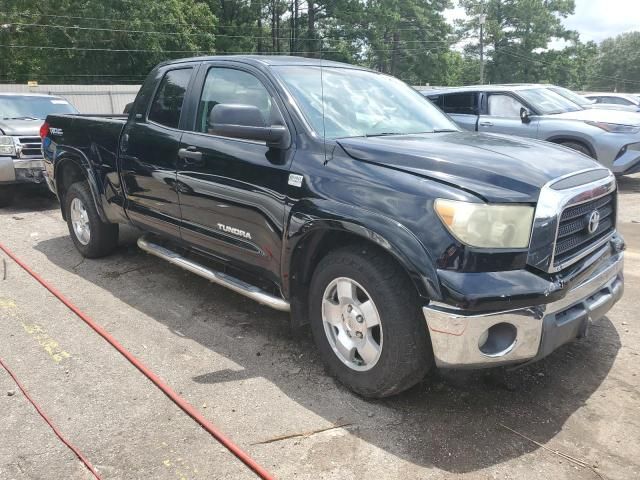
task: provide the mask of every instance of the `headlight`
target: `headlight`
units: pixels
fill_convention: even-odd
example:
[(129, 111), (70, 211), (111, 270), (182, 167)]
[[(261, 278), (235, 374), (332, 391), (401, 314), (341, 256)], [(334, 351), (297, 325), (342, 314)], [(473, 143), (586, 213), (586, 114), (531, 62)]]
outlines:
[(615, 124), (602, 122), (590, 121), (586, 121), (585, 123), (602, 129), (610, 133), (615, 133), (634, 134), (640, 132), (640, 127), (636, 126), (628, 125)]
[(443, 199), (437, 199), (435, 203), (435, 210), (442, 221), (453, 236), (463, 243), (477, 248), (504, 248), (519, 249), (528, 247), (534, 212), (534, 207), (521, 205), (494, 205), (478, 203), (473, 203)]
[(9, 155), (13, 156), (16, 152), (13, 138), (9, 136), (0, 136), (0, 155)]

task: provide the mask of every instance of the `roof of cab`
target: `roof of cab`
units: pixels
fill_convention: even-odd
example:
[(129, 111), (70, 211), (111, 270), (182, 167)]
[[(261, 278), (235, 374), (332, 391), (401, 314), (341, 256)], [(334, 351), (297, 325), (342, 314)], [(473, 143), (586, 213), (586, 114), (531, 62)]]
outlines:
[(256, 66), (319, 66), (339, 68), (348, 68), (362, 70), (371, 70), (364, 67), (338, 62), (321, 59), (295, 56), (275, 55), (268, 56), (264, 55), (219, 55), (215, 56), (207, 56), (186, 58), (168, 61), (160, 65), (168, 65), (191, 62), (216, 61), (222, 61), (239, 62), (249, 64)]

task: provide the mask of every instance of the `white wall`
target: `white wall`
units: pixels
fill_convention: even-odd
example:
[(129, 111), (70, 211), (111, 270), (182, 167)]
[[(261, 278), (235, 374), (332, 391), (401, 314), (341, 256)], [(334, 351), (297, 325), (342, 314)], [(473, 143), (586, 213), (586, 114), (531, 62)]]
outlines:
[(89, 114), (93, 113), (100, 114), (122, 114), (126, 104), (133, 101), (141, 85), (42, 85), (31, 87), (25, 84), (0, 84), (0, 92), (14, 92), (39, 93), (57, 95), (66, 99), (82, 113)]

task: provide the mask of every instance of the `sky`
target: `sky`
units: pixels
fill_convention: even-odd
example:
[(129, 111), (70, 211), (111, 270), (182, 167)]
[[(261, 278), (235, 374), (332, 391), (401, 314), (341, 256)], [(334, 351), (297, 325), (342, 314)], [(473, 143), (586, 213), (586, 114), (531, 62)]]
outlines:
[[(575, 0), (576, 6), (574, 15), (570, 16), (563, 21), (566, 28), (578, 31), (583, 42), (591, 40), (599, 42), (608, 37), (616, 36), (621, 33), (640, 29), (640, 0)], [(456, 18), (464, 17), (464, 12), (458, 7), (447, 12), (446, 16), (451, 21)]]

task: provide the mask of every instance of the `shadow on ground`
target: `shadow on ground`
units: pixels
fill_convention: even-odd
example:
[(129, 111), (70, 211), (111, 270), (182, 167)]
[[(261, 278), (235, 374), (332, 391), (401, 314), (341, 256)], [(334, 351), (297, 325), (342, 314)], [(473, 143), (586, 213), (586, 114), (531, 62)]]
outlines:
[[(608, 375), (620, 347), (617, 331), (607, 317), (594, 324), (589, 338), (565, 346), (543, 361), (516, 370), (498, 369), (468, 372), (434, 372), (420, 384), (399, 396), (379, 401), (364, 401), (335, 382), (324, 369), (307, 332), (294, 334), (289, 327), (288, 316), (271, 310), (139, 251), (135, 245), (136, 231), (123, 228), (120, 248), (106, 259), (78, 261), (80, 257), (73, 250), (71, 240), (65, 236), (41, 241), (35, 247), (53, 263), (104, 289), (133, 308), (163, 324), (176, 335), (186, 336), (243, 367), (241, 371), (225, 370), (194, 376), (194, 382), (212, 384), (254, 377), (266, 378), (294, 401), (330, 422), (348, 422), (354, 424), (350, 431), (365, 441), (412, 463), (458, 473), (475, 471), (525, 455), (539, 447), (503, 427), (507, 426), (543, 444), (556, 435), (570, 416), (586, 402)], [(307, 460), (321, 462), (335, 454), (337, 438), (329, 438), (324, 445), (316, 443)], [(13, 209), (57, 209), (56, 201), (37, 198)], [(188, 315), (176, 315), (167, 308), (168, 302), (186, 307)]]
[(619, 193), (624, 194), (640, 193), (640, 173), (635, 175), (627, 176), (622, 176), (617, 178)]

